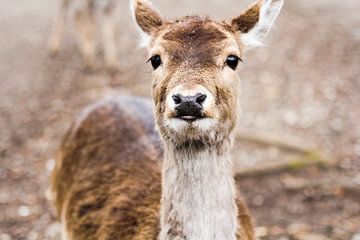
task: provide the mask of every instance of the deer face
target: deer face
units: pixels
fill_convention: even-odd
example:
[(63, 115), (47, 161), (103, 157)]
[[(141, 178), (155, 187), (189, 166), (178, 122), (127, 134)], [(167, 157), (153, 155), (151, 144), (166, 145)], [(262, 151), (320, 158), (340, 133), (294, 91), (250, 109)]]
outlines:
[(241, 51), (234, 35), (227, 30), (225, 26), (209, 20), (196, 17), (188, 17), (169, 24), (165, 29), (160, 31), (152, 43), (150, 53), (150, 61), (153, 68), (153, 96), (155, 101), (157, 122), (160, 130), (169, 137), (175, 138), (179, 141), (187, 139), (215, 140), (218, 135), (233, 128), (237, 113), (237, 94), (239, 81), (235, 72), (241, 56)]
[(236, 125), (238, 112), (238, 99), (240, 88), (236, 71), (245, 50), (257, 45), (267, 34), (282, 5), (283, 0), (262, 0), (252, 6), (240, 16), (233, 19), (231, 23), (213, 21), (208, 18), (192, 17), (187, 17), (172, 21), (165, 21), (147, 0), (133, 0), (135, 18), (139, 26), (145, 35), (150, 55), (149, 61), (153, 69), (153, 97), (155, 105), (156, 122), (163, 137), (180, 143), (192, 140), (198, 140), (203, 142), (214, 143), (229, 135)]

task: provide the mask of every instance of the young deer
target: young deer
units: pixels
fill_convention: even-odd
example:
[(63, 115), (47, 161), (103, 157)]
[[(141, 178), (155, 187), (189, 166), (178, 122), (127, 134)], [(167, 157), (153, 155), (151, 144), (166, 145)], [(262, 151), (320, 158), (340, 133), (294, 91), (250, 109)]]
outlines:
[[(245, 50), (258, 45), (268, 33), (283, 4), (283, 0), (262, 0), (253, 5), (229, 24), (195, 16), (182, 18), (175, 21), (165, 21), (147, 0), (132, 0), (134, 14), (139, 27), (147, 36), (153, 70), (153, 100), (155, 107), (155, 124), (153, 120), (151, 102), (135, 97), (122, 97), (98, 103), (88, 108), (73, 124), (63, 141), (52, 177), (53, 202), (64, 228), (64, 239), (122, 239), (145, 240), (149, 239), (172, 240), (232, 240), (236, 239), (249, 240), (255, 239), (250, 216), (245, 204), (235, 190), (230, 152), (238, 119), (239, 81), (235, 70)], [(153, 129), (156, 124), (161, 136)]]
[(110, 71), (116, 71), (118, 67), (117, 56), (117, 49), (115, 35), (114, 21), (113, 17), (114, 11), (117, 5), (116, 0), (60, 0), (60, 6), (58, 14), (54, 22), (53, 28), (48, 43), (48, 49), (51, 55), (55, 55), (58, 53), (62, 39), (67, 19), (70, 12), (74, 11), (76, 31), (77, 31), (79, 47), (84, 59), (86, 69), (92, 70), (95, 66), (96, 58), (96, 47), (97, 29), (96, 13), (98, 13), (100, 20), (99, 22), (102, 38), (104, 53), (105, 66)]

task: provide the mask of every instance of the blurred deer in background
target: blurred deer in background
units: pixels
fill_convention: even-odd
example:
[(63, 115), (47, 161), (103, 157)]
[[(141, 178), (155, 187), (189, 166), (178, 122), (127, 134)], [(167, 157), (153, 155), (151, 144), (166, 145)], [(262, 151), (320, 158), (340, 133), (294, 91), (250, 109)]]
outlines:
[[(230, 23), (216, 21), (196, 16), (180, 18), (174, 21), (166, 21), (147, 0), (133, 0), (132, 5), (135, 19), (146, 37), (150, 55), (149, 61), (153, 68), (153, 101), (155, 108), (155, 123), (153, 118), (151, 102), (137, 97), (121, 97), (101, 102), (87, 108), (73, 124), (63, 140), (52, 176), (53, 202), (63, 226), (64, 239), (88, 240), (99, 239), (145, 240), (149, 239), (172, 240), (251, 240), (255, 239), (250, 215), (244, 202), (235, 188), (230, 151), (234, 140), (234, 131), (238, 122), (240, 81), (236, 71), (245, 50), (260, 44), (270, 30), (283, 4), (283, 0), (261, 0), (253, 5)], [(156, 124), (160, 137), (154, 129)]]
[[(95, 69), (96, 57), (97, 25), (100, 25), (101, 39), (103, 45), (105, 65), (109, 71), (114, 71), (118, 70), (117, 51), (114, 23), (114, 11), (117, 5), (116, 0), (60, 0), (60, 5), (58, 14), (55, 20), (48, 44), (48, 49), (51, 55), (56, 55), (59, 51), (64, 32), (65, 26), (70, 13), (74, 12), (75, 18), (74, 16), (76, 30), (78, 37), (78, 45), (84, 59), (86, 69), (91, 70)], [(96, 15), (99, 15), (99, 23), (97, 23)]]

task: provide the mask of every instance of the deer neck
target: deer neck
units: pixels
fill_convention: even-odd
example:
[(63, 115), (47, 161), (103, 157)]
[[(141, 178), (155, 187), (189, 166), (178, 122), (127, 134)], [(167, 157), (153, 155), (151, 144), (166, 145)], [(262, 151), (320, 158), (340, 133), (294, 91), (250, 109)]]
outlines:
[(237, 209), (235, 203), (235, 191), (231, 160), (229, 151), (231, 145), (230, 140), (216, 145), (206, 146), (200, 146), (195, 143), (184, 146), (176, 146), (166, 143), (163, 170), (162, 202), (161, 213), (161, 227), (160, 240), (180, 239), (193, 240), (234, 240), (236, 235), (237, 221)]

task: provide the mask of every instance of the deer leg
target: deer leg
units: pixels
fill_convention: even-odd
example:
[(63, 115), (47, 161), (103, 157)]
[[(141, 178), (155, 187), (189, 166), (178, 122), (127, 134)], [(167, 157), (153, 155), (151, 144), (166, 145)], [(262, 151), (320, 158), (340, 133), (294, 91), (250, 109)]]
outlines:
[(48, 50), (51, 55), (56, 55), (59, 51), (60, 45), (63, 37), (66, 21), (68, 10), (69, 3), (68, 0), (61, 0), (60, 4), (59, 11), (54, 21), (51, 34), (49, 39), (48, 42)]
[(251, 240), (255, 240), (257, 239), (255, 235), (251, 215), (246, 204), (243, 200), (238, 198), (237, 200), (236, 198), (236, 202), (238, 209), (238, 218), (240, 225), (240, 232), (238, 232), (238, 239)]
[(95, 68), (96, 52), (96, 26), (95, 13), (93, 7), (87, 6), (86, 8), (77, 10), (75, 14), (75, 23), (77, 30), (78, 37), (79, 47), (84, 59), (85, 63), (85, 69), (89, 70), (93, 70)]
[(108, 9), (104, 9), (102, 13), (101, 20), (102, 42), (103, 42), (104, 56), (105, 65), (108, 71), (112, 72), (116, 72), (118, 69), (116, 40), (114, 22), (112, 9), (110, 6)]

